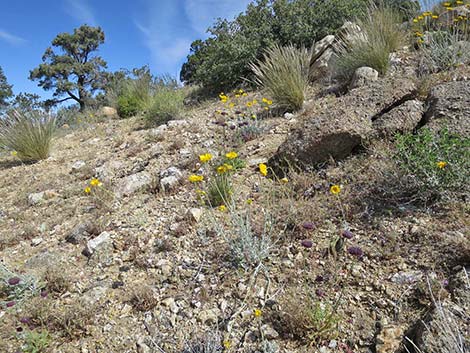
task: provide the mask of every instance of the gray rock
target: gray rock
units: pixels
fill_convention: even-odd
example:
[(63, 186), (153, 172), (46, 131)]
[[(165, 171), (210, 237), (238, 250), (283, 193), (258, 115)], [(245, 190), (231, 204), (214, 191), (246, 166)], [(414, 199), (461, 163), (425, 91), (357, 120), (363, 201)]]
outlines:
[(191, 208), (188, 212), (188, 217), (190, 221), (199, 222), (203, 214), (203, 209), (199, 208)]
[(121, 161), (115, 160), (105, 162), (102, 166), (95, 168), (95, 174), (97, 178), (103, 181), (109, 182), (110, 181), (117, 175), (121, 172), (124, 167), (124, 165)]
[(354, 73), (349, 86), (349, 89), (352, 89), (364, 86), (366, 86), (371, 82), (376, 81), (378, 78), (379, 73), (375, 69), (368, 67), (359, 67)]
[(83, 252), (85, 256), (89, 257), (95, 253), (96, 252), (102, 250), (108, 250), (113, 248), (113, 241), (112, 241), (110, 233), (106, 232), (102, 232), (100, 235), (95, 238), (88, 241)]
[(271, 339), (275, 339), (279, 337), (279, 333), (275, 330), (269, 325), (267, 324), (265, 324), (261, 326), (261, 331), (264, 338), (269, 340)]
[(164, 139), (166, 133), (168, 129), (168, 126), (166, 125), (161, 125), (155, 128), (148, 131), (150, 137), (155, 139), (160, 140)]
[(128, 196), (133, 194), (148, 187), (152, 183), (152, 178), (150, 174), (146, 172), (142, 172), (130, 175), (120, 180), (117, 187), (116, 192), (116, 196), (119, 197)]
[(76, 172), (80, 170), (87, 165), (86, 164), (84, 161), (80, 160), (78, 160), (72, 164), (71, 169), (72, 172)]
[(388, 137), (393, 135), (398, 132), (402, 133), (411, 132), (415, 129), (423, 118), (424, 110), (424, 106), (423, 102), (416, 100), (411, 100), (404, 103), (379, 117), (373, 121), (373, 126), (377, 137)]
[(433, 130), (438, 131), (446, 127), (452, 132), (462, 134), (460, 135), (469, 137), (470, 133), (470, 81), (455, 81), (441, 84), (433, 87), (429, 95), (426, 104), (429, 107), (424, 116), (424, 121), (427, 126)]
[(44, 239), (40, 237), (36, 237), (31, 240), (31, 246), (35, 247), (36, 246), (40, 245), (43, 241)]
[(415, 283), (422, 277), (422, 273), (419, 271), (412, 271), (408, 272), (402, 272), (396, 273), (391, 277), (391, 281), (394, 283), (401, 284), (410, 284)]
[(66, 236), (65, 241), (76, 245), (88, 238), (90, 235), (89, 231), (90, 225), (87, 223), (80, 223), (72, 229), (72, 231)]
[(169, 191), (174, 189), (179, 183), (183, 176), (183, 174), (178, 168), (174, 167), (170, 167), (160, 173), (160, 185), (162, 190), (165, 191)]
[(36, 205), (40, 203), (44, 200), (44, 192), (41, 192), (37, 193), (32, 193), (28, 195), (28, 203), (31, 207), (32, 206)]
[(207, 309), (209, 310), (204, 310), (199, 313), (197, 317), (198, 322), (208, 325), (213, 325), (217, 323), (218, 317), (218, 310), (214, 309)]

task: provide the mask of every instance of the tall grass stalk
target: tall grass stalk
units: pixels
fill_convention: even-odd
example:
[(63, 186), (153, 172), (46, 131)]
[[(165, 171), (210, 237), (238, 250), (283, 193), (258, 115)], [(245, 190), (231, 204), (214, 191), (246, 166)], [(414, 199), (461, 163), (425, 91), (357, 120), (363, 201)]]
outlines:
[(12, 152), (22, 161), (36, 161), (48, 158), (53, 137), (56, 130), (56, 119), (54, 116), (35, 111), (27, 112), (21, 112), (15, 110), (0, 118), (0, 146)]
[(268, 96), (272, 97), (278, 106), (287, 110), (295, 111), (302, 108), (308, 86), (310, 65), (311, 51), (305, 48), (297, 48), (291, 45), (283, 47), (276, 45), (267, 49), (262, 59), (259, 60), (249, 65), (255, 75), (255, 83), (263, 89)]

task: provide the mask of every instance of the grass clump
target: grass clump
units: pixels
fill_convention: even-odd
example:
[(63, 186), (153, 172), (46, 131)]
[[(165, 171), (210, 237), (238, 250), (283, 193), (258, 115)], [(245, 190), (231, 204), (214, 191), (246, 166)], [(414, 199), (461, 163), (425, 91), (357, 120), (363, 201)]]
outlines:
[(337, 45), (337, 56), (334, 69), (335, 76), (346, 82), (350, 80), (357, 69), (361, 67), (370, 67), (376, 70), (383, 75), (388, 71), (390, 60), (390, 54), (398, 49), (404, 41), (406, 37), (406, 31), (400, 27), (401, 19), (400, 13), (393, 9), (382, 4), (378, 6), (374, 5), (370, 5), (364, 16), (356, 21), (363, 32), (358, 35), (351, 32), (352, 43), (342, 43)]
[(28, 353), (39, 353), (46, 352), (46, 350), (49, 346), (51, 342), (51, 336), (47, 330), (40, 331), (30, 331), (26, 332), (24, 337), (25, 343), (25, 347), (23, 348), (23, 352)]
[(165, 123), (180, 116), (184, 106), (185, 91), (181, 89), (169, 87), (161, 87), (160, 89), (156, 90), (151, 99), (149, 107), (144, 116), (148, 125), (152, 126), (156, 125), (160, 125)]
[(207, 188), (207, 201), (211, 207), (217, 207), (222, 206), (227, 204), (231, 202), (233, 191), (233, 186), (232, 186), (230, 174), (225, 173), (214, 176), (216, 177), (212, 178)]
[(56, 130), (56, 121), (55, 117), (37, 111), (25, 112), (21, 112), (15, 110), (0, 118), (0, 148), (11, 151), (11, 153), (22, 161), (29, 162), (33, 162), (48, 158), (53, 137)]
[(293, 336), (299, 339), (308, 341), (312, 343), (320, 341), (334, 338), (336, 333), (340, 318), (336, 312), (337, 304), (333, 306), (327, 303), (318, 301), (313, 298), (312, 294), (308, 293), (306, 294), (300, 293), (288, 292), (285, 296), (282, 303), (282, 310), (279, 314), (279, 319), (277, 323), (281, 326), (280, 331)]
[(311, 52), (303, 47), (299, 49), (291, 45), (283, 46), (276, 45), (271, 48), (267, 49), (262, 60), (258, 60), (250, 65), (252, 70), (255, 75), (255, 83), (267, 92), (276, 102), (278, 106), (290, 111), (295, 111), (302, 108), (305, 97), (305, 93), (308, 87)]
[(452, 134), (446, 129), (443, 130), (438, 133), (434, 133), (430, 130), (425, 128), (416, 134), (397, 135), (395, 158), (401, 170), (409, 177), (416, 192), (422, 192), (435, 195), (437, 193), (442, 196), (447, 193), (457, 194), (468, 193), (468, 181), (470, 177), (470, 138)]

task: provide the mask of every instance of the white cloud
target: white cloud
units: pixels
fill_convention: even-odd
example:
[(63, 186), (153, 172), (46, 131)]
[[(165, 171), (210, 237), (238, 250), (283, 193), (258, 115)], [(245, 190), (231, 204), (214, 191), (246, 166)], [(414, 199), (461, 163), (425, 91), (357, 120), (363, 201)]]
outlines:
[(86, 0), (67, 0), (66, 5), (66, 11), (70, 16), (74, 18), (82, 24), (87, 24), (93, 26), (97, 26), (97, 21), (93, 11), (91, 7)]
[(0, 40), (3, 40), (13, 45), (20, 45), (26, 42), (26, 40), (25, 39), (12, 34), (6, 31), (0, 29)]

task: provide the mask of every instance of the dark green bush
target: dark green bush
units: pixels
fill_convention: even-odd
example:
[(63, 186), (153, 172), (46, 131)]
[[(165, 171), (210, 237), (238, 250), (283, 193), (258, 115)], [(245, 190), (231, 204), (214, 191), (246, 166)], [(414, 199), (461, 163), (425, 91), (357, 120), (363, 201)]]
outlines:
[(397, 135), (395, 159), (398, 163), (399, 167), (411, 180), (414, 185), (416, 192), (428, 194), (438, 194), (440, 197), (447, 193), (458, 194), (469, 193), (468, 181), (470, 178), (470, 138), (449, 133), (446, 129), (438, 133), (434, 133), (428, 129), (422, 129), (419, 133), (413, 134)]
[(204, 41), (200, 40), (194, 41), (191, 46), (191, 52), (181, 70), (181, 80), (186, 83), (202, 85), (206, 90), (218, 93), (238, 86), (252, 75), (249, 63), (261, 58), (264, 51), (275, 44), (283, 46), (291, 44), (297, 47), (304, 47), (309, 48), (314, 42), (335, 31), (348, 19), (354, 18), (364, 10), (368, 0), (272, 0), (258, 0), (248, 6), (245, 12), (232, 21), (220, 20), (208, 30), (210, 37)]
[(140, 112), (141, 111), (141, 107), (138, 100), (136, 96), (130, 95), (123, 95), (118, 98), (117, 105), (117, 111), (119, 116), (123, 118), (128, 118), (134, 116)]

